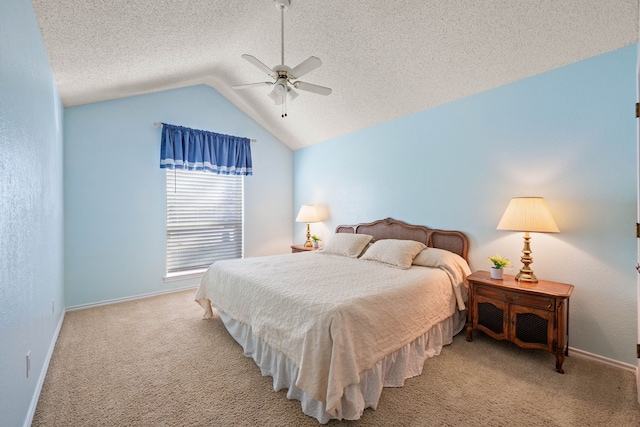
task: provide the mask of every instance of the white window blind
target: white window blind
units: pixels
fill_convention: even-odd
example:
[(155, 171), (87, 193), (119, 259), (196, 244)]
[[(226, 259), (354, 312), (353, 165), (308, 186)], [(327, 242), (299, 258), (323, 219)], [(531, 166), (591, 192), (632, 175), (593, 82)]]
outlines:
[(220, 175), (199, 171), (177, 170), (166, 169), (167, 197), (167, 275), (185, 273), (209, 267), (216, 260), (239, 258), (243, 257), (243, 211), (244, 181), (242, 176)]

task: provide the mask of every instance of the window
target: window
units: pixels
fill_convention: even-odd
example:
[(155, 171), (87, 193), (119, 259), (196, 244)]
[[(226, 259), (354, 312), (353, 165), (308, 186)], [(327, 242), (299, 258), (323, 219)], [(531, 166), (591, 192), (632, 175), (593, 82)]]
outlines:
[(211, 174), (206, 172), (175, 169), (166, 169), (167, 197), (167, 277), (201, 272), (217, 260), (239, 258), (243, 257), (243, 213), (244, 181), (243, 176)]

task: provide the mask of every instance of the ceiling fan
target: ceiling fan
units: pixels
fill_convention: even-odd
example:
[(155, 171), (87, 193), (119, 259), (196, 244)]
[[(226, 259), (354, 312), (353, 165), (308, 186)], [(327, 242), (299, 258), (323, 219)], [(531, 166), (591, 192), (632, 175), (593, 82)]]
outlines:
[(333, 92), (330, 88), (317, 85), (297, 80), (297, 79), (321, 66), (323, 62), (318, 58), (313, 55), (292, 69), (284, 64), (284, 13), (291, 5), (291, 0), (274, 0), (276, 8), (280, 10), (281, 18), (281, 64), (274, 67), (270, 68), (253, 56), (246, 54), (241, 55), (243, 58), (273, 78), (273, 81), (261, 82), (232, 86), (233, 89), (243, 89), (262, 86), (273, 86), (273, 90), (269, 93), (269, 97), (274, 100), (276, 105), (282, 105), (282, 117), (287, 117), (286, 106), (287, 100), (292, 101), (299, 95), (293, 88), (326, 96)]

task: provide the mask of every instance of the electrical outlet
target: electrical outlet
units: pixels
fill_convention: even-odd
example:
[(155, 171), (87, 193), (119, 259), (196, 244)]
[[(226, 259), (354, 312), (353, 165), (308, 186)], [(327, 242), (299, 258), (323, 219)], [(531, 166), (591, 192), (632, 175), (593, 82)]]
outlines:
[(30, 355), (31, 357), (31, 351), (28, 351), (27, 355), (26, 356), (26, 377), (29, 378), (31, 365), (31, 360)]

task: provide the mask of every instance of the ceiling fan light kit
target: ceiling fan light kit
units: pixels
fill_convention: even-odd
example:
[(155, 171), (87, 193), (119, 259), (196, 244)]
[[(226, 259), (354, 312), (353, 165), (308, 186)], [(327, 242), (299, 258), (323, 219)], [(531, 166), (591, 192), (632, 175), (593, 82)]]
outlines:
[(322, 63), (320, 59), (314, 56), (310, 57), (292, 69), (284, 64), (284, 12), (290, 8), (291, 4), (291, 0), (274, 0), (275, 7), (280, 10), (281, 16), (281, 63), (272, 68), (270, 68), (253, 56), (243, 53), (242, 58), (246, 60), (271, 77), (274, 81), (261, 82), (232, 86), (233, 89), (243, 89), (264, 86), (273, 86), (273, 90), (269, 93), (269, 97), (274, 100), (275, 104), (282, 106), (282, 118), (287, 117), (287, 112), (286, 107), (287, 101), (293, 101), (298, 95), (293, 88), (326, 96), (333, 91), (329, 88), (297, 80), (304, 75), (320, 67)]

